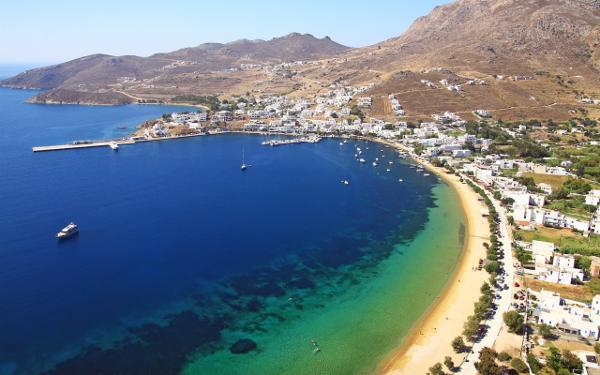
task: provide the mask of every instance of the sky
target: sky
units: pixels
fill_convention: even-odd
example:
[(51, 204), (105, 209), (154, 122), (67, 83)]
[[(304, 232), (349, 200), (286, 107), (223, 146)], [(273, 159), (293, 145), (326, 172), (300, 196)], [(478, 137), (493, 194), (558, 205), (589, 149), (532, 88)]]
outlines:
[(269, 39), (294, 32), (309, 33), (317, 37), (329, 36), (337, 42), (354, 47), (370, 45), (401, 34), (417, 17), (425, 15), (436, 6), (450, 1), (440, 0), (400, 1), (396, 0), (255, 0), (202, 1), (182, 0), (107, 0), (93, 1), (71, 0), (4, 1), (0, 6), (2, 21), (0, 25), (0, 64), (44, 64), (61, 62), (95, 53), (104, 53), (116, 55), (132, 54), (146, 56), (158, 52), (167, 52), (208, 42), (224, 43), (240, 39)]

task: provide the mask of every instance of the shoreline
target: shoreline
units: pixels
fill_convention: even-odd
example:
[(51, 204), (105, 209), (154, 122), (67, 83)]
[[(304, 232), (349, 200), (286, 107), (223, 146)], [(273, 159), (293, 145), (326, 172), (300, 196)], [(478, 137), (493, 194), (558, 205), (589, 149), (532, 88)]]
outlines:
[[(443, 169), (435, 167), (428, 162), (412, 157), (415, 161), (442, 179), (452, 188), (459, 198), (465, 221), (465, 241), (463, 250), (451, 277), (444, 288), (402, 341), (401, 345), (386, 357), (377, 368), (375, 373), (390, 375), (405, 374), (425, 374), (431, 366), (438, 362), (443, 363), (444, 356), (450, 356), (456, 365), (462, 364), (466, 354), (457, 355), (451, 348), (451, 342), (454, 337), (461, 335), (467, 316), (472, 314), (473, 304), (480, 298), (480, 287), (490, 276), (484, 271), (473, 271), (479, 260), (485, 257), (484, 242), (489, 241), (489, 229), (486, 221), (479, 217), (483, 205), (478, 199), (478, 195), (468, 185), (461, 183), (459, 176), (447, 174)], [(405, 152), (409, 150), (401, 146), (385, 140), (375, 140), (375, 141)]]
[[(484, 271), (473, 271), (479, 260), (486, 257), (483, 243), (489, 240), (489, 230), (487, 221), (480, 216), (483, 205), (478, 199), (479, 195), (466, 184), (460, 182), (459, 176), (447, 174), (444, 169), (435, 167), (428, 162), (414, 155), (404, 146), (389, 140), (373, 137), (330, 135), (323, 138), (354, 139), (375, 142), (402, 152), (407, 152), (412, 160), (436, 175), (446, 183), (458, 197), (465, 222), (465, 234), (463, 248), (451, 275), (442, 289), (400, 342), (398, 346), (387, 353), (375, 368), (374, 373), (380, 374), (427, 373), (428, 369), (437, 362), (442, 363), (445, 356), (450, 356), (458, 366), (465, 360), (466, 354), (457, 355), (453, 351), (450, 344), (453, 338), (462, 334), (463, 325), (467, 316), (473, 313), (473, 304), (480, 298), (480, 287), (490, 276)], [(207, 135), (242, 134), (253, 135), (267, 134), (262, 132), (254, 132), (230, 130), (212, 134), (200, 134), (152, 139), (144, 142), (188, 138)]]

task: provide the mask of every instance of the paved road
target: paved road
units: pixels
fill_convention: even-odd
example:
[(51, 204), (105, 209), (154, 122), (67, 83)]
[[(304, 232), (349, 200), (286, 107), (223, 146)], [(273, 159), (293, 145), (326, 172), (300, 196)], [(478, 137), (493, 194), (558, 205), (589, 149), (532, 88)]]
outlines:
[(486, 193), (492, 201), (500, 219), (500, 238), (501, 244), (504, 254), (505, 283), (509, 285), (509, 289), (500, 292), (501, 298), (496, 301), (498, 308), (496, 313), (492, 319), (484, 322), (489, 328), (484, 338), (473, 346), (472, 351), (467, 357), (467, 361), (462, 365), (460, 373), (468, 375), (476, 375), (477, 371), (473, 365), (478, 360), (481, 350), (486, 347), (492, 347), (500, 333), (503, 325), (503, 314), (511, 309), (512, 297), (514, 293), (514, 279), (515, 273), (514, 262), (512, 252), (512, 234), (511, 227), (508, 222), (506, 211), (501, 205), (500, 202), (494, 199), (492, 194), (486, 191)]

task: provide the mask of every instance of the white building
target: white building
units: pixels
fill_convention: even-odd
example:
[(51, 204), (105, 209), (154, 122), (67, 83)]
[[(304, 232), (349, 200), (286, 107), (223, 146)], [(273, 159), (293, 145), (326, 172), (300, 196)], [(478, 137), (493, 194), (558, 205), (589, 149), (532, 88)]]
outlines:
[(600, 320), (600, 296), (595, 296), (593, 300), (591, 308), (583, 304), (572, 301), (561, 299), (559, 294), (543, 291), (536, 294), (539, 302), (538, 307), (534, 313), (537, 316), (539, 324), (546, 324), (566, 333), (577, 335), (587, 339), (598, 340), (600, 334), (599, 330)]
[(585, 199), (585, 202), (587, 205), (596, 206), (596, 207), (600, 205), (600, 190), (591, 190), (588, 194)]

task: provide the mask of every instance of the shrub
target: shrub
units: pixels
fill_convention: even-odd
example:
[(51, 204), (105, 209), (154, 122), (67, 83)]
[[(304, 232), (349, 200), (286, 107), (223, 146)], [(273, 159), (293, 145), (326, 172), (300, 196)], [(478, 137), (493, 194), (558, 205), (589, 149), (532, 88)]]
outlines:
[(510, 363), (511, 367), (520, 373), (528, 373), (529, 369), (526, 363), (520, 359), (518, 358), (514, 358)]
[(503, 361), (501, 362), (506, 362), (512, 359), (512, 358), (508, 353), (503, 351), (504, 352), (499, 353), (498, 356), (498, 360)]

